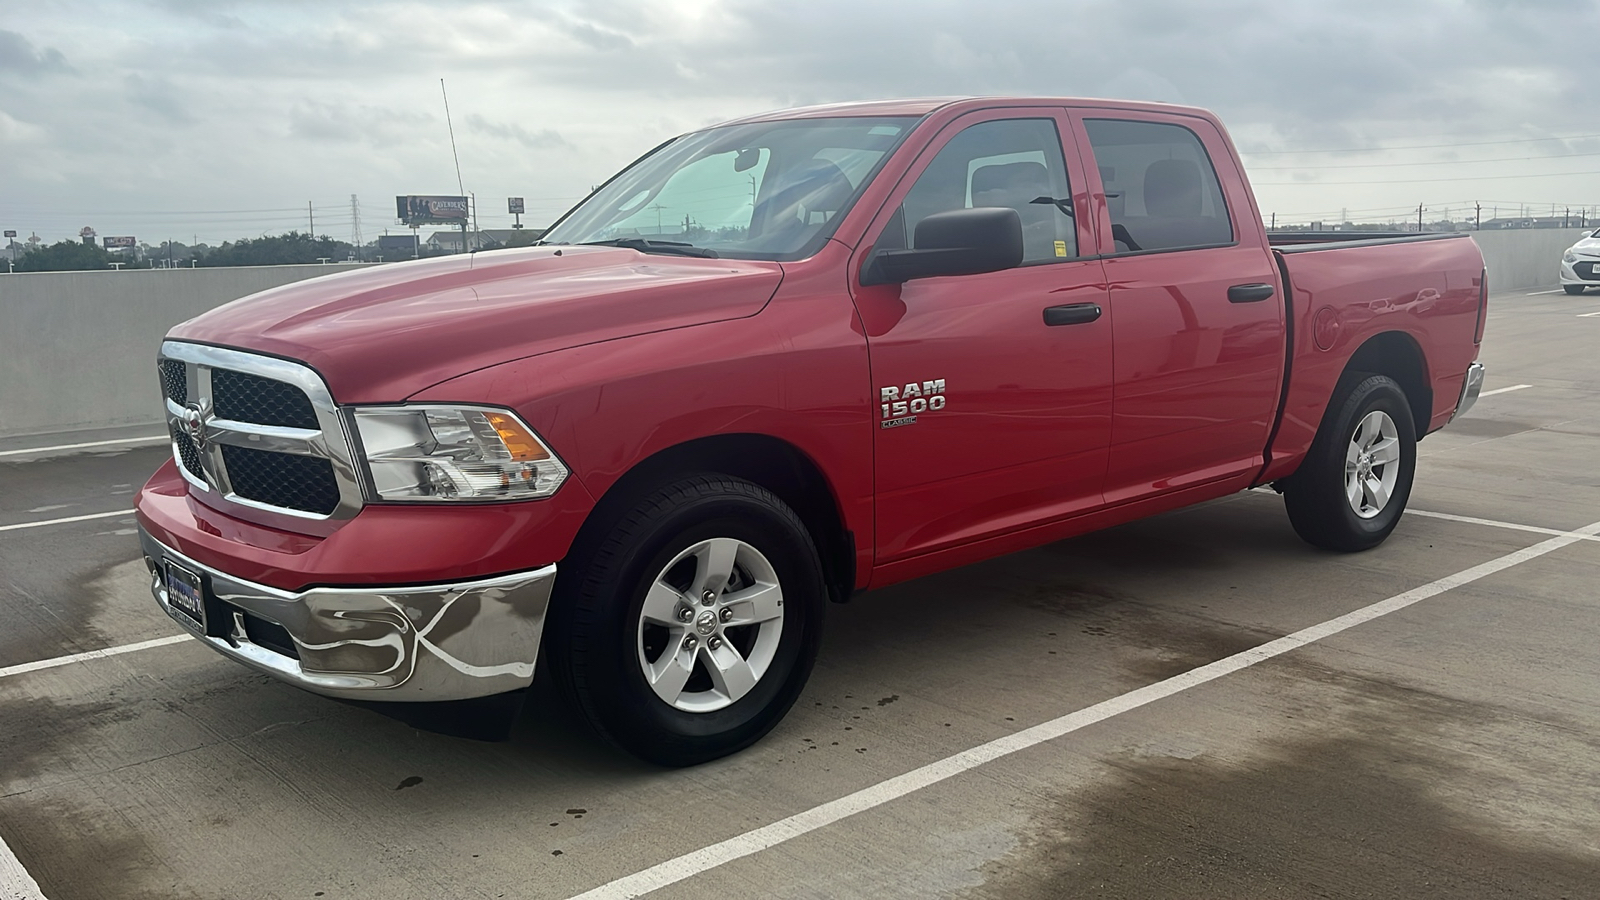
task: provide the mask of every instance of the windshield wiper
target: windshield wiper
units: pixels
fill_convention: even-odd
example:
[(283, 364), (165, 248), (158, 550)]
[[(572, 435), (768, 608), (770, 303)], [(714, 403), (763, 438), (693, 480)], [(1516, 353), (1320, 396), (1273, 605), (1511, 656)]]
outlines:
[(591, 246), (613, 246), (632, 249), (642, 252), (705, 258), (719, 258), (717, 251), (706, 248), (697, 247), (689, 243), (648, 239), (635, 237), (628, 237), (602, 241), (586, 242), (580, 245)]

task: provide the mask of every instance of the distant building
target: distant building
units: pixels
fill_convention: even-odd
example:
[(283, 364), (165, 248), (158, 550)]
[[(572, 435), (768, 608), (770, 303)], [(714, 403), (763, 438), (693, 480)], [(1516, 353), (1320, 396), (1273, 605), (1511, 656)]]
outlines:
[(403, 259), (412, 257), (420, 242), (414, 235), (382, 235), (377, 238), (377, 246), (376, 251), (378, 255), (390, 260)]
[[(466, 234), (470, 249), (477, 249), (487, 246), (499, 246), (507, 244), (513, 237), (519, 234), (518, 229), (486, 229), (476, 232), (468, 231)], [(462, 232), (458, 230), (434, 232), (424, 243), (429, 252), (440, 253), (459, 253), (462, 249)], [(545, 229), (524, 228), (519, 231), (526, 239), (537, 239), (543, 235)]]
[(1553, 228), (1577, 228), (1588, 227), (1588, 221), (1592, 218), (1586, 209), (1569, 215), (1514, 217), (1505, 217), (1486, 219), (1482, 222), (1482, 229)]

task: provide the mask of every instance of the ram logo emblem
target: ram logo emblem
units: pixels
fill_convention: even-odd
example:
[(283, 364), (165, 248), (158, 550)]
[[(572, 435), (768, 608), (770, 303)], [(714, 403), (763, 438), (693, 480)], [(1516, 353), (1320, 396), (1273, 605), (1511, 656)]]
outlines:
[(946, 405), (946, 382), (943, 378), (917, 382), (907, 383), (902, 386), (888, 386), (880, 388), (881, 428), (891, 428), (915, 423), (918, 414), (943, 410)]

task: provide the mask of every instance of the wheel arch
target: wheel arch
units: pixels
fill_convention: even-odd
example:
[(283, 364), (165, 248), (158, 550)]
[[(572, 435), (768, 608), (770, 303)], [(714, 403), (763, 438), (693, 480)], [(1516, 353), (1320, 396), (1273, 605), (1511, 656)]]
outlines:
[(621, 517), (650, 492), (681, 477), (696, 474), (720, 474), (744, 479), (770, 490), (795, 511), (810, 533), (820, 556), (831, 600), (844, 602), (854, 590), (856, 559), (854, 535), (846, 528), (837, 494), (821, 467), (799, 447), (781, 438), (759, 433), (736, 433), (701, 437), (664, 448), (636, 463), (606, 490), (579, 530), (573, 547), (590, 546), (603, 538)]
[[(1387, 331), (1372, 336), (1361, 345), (1346, 363), (1342, 375), (1358, 372), (1388, 376), (1399, 384), (1407, 399), (1419, 440), (1426, 432), (1432, 417), (1433, 393), (1425, 354), (1413, 336), (1401, 331)], [(1330, 405), (1339, 399), (1330, 398)]]

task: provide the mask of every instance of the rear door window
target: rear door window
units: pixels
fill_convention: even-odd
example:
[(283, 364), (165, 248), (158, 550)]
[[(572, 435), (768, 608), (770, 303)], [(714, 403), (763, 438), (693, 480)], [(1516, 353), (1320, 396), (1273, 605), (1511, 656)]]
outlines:
[(1105, 191), (1116, 247), (1119, 252), (1166, 250), (1231, 244), (1234, 238), (1229, 215), (1213, 164), (1198, 136), (1188, 128), (1176, 124), (1114, 119), (1085, 119), (1084, 124)]

